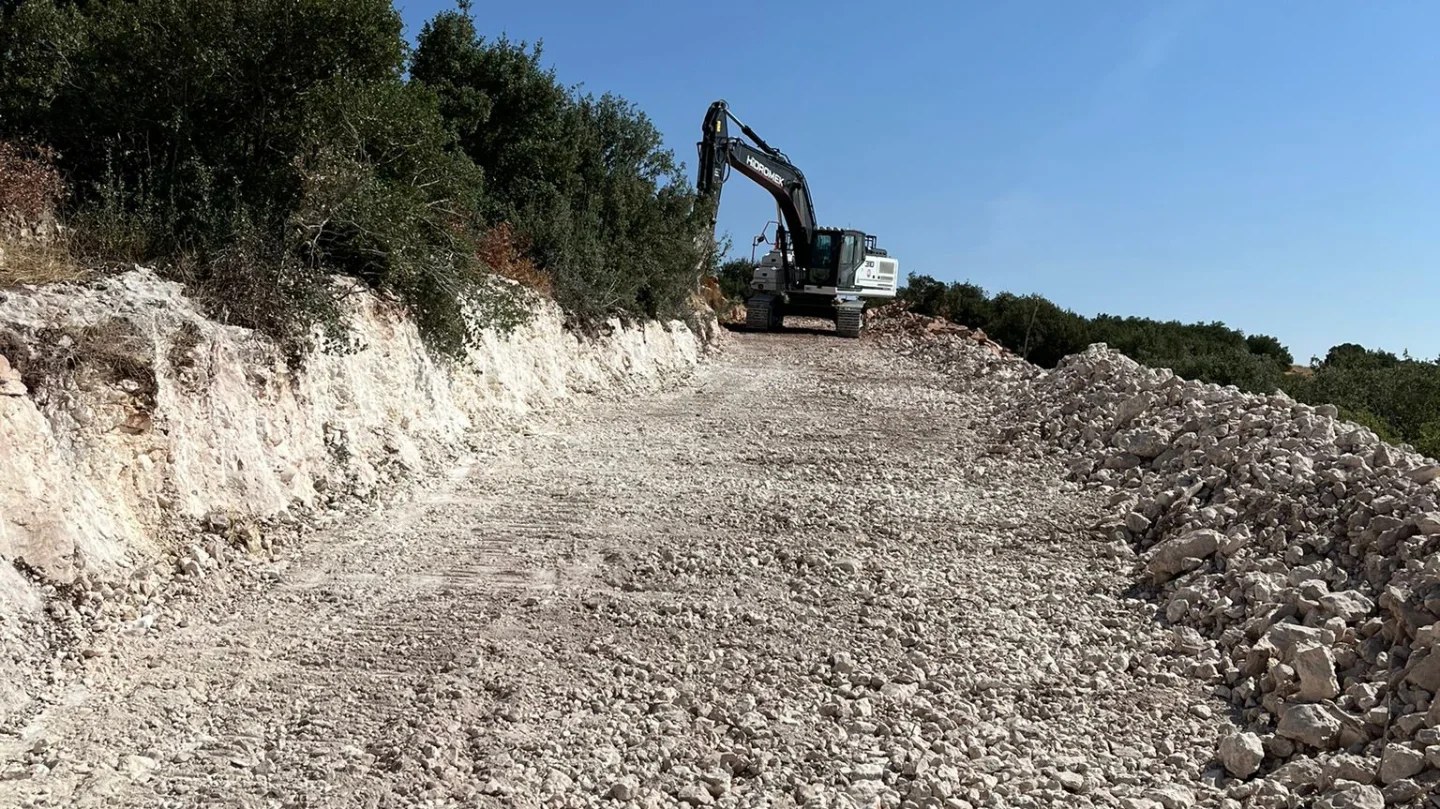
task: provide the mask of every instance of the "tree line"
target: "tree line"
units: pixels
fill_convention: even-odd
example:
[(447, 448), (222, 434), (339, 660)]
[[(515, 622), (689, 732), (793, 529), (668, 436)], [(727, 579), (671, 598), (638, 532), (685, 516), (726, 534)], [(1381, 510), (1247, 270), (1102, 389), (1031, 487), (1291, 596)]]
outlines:
[(699, 201), (647, 115), (620, 96), (582, 94), (542, 65), (541, 46), (482, 36), (469, 1), (430, 19), (412, 46), (403, 38), (401, 16), (387, 0), (0, 0), (0, 140), (49, 156), (65, 187), (57, 205), (82, 259), (93, 264), (144, 263), (184, 282), (220, 316), (302, 347), (317, 325), (335, 327), (339, 313), (329, 277), (347, 274), (405, 305), (435, 348), (456, 353), (467, 343), (467, 307), (492, 272), (509, 275), (547, 292), (578, 318), (676, 315), (694, 292), (707, 245), (696, 239)]
[(1337, 345), (1305, 367), (1297, 367), (1289, 350), (1275, 337), (1261, 334), (1249, 335), (1220, 323), (1185, 323), (1103, 314), (1089, 318), (1060, 307), (1040, 295), (990, 294), (972, 283), (945, 283), (925, 275), (911, 275), (898, 297), (915, 313), (948, 319), (983, 331), (998, 343), (1042, 366), (1052, 367), (1064, 356), (1082, 351), (1090, 344), (1102, 342), (1147, 366), (1168, 368), (1186, 378), (1236, 387), (1249, 392), (1268, 393), (1283, 391), (1301, 402), (1337, 404), (1346, 418), (1369, 427), (1390, 442), (1410, 444), (1428, 456), (1440, 458), (1440, 362), (1422, 360), (1352, 344)]

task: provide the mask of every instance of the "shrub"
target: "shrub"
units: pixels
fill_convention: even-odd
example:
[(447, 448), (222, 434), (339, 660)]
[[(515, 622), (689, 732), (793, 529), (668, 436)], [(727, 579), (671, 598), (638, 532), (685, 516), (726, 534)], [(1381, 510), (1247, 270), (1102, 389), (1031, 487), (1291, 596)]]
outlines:
[(64, 184), (54, 164), (55, 150), (46, 147), (24, 146), (14, 142), (0, 141), (0, 227), (32, 227), (52, 218), (64, 195)]
[(748, 259), (730, 259), (721, 264), (715, 274), (718, 289), (724, 298), (731, 300), (744, 300), (748, 295), (754, 272), (754, 264)]
[(24, 138), (56, 147), (58, 169), (73, 191), (64, 212), (78, 234), (76, 250), (99, 266), (146, 262), (189, 284), (220, 318), (263, 330), (297, 353), (316, 330), (333, 335), (338, 313), (330, 273), (348, 274), (408, 308), (433, 348), (457, 355), (474, 335), (466, 318), (477, 312), (513, 323), (514, 298), (505, 286), (482, 283), (491, 272), (516, 280), (586, 317), (669, 314), (686, 307), (700, 276), (694, 196), (650, 120), (618, 96), (577, 96), (540, 64), (540, 47), (481, 39), (466, 4), (429, 22), (407, 68), (400, 18), (388, 0), (3, 0), (0, 11), (0, 138)]
[(502, 222), (485, 230), (478, 242), (478, 256), (483, 265), (498, 276), (512, 280), (546, 297), (553, 297), (553, 280), (537, 266), (530, 253), (531, 245), (509, 222)]
[(54, 151), (47, 148), (0, 141), (0, 286), (81, 280), (85, 274), (73, 256), (69, 236), (59, 228), (54, 214), (64, 198), (64, 184), (54, 164)]
[(412, 69), (414, 80), (437, 93), (442, 115), (457, 137), (460, 148), (484, 171), (488, 185), (486, 220), (511, 222), (530, 247), (530, 256), (550, 278), (555, 299), (572, 312), (591, 319), (615, 313), (655, 317), (679, 312), (697, 289), (703, 257), (694, 235), (699, 232), (695, 194), (685, 184), (672, 153), (663, 148), (659, 131), (636, 107), (617, 96), (574, 96), (540, 63), (541, 48), (503, 39), (487, 41), (478, 35), (467, 6), (438, 15), (420, 33)]

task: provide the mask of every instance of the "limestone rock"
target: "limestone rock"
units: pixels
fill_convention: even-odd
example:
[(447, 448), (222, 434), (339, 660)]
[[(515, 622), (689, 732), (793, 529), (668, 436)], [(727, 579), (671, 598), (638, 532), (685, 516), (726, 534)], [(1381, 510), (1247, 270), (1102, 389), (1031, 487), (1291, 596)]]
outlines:
[(1179, 573), (1195, 568), (1216, 551), (1224, 541), (1224, 536), (1213, 530), (1200, 529), (1163, 542), (1156, 546), (1147, 564), (1147, 569), (1157, 582), (1165, 581)]
[(1374, 612), (1374, 602), (1362, 593), (1352, 590), (1345, 590), (1326, 594), (1319, 598), (1319, 605), (1329, 613), (1348, 622), (1356, 621)]
[(1342, 726), (1340, 721), (1323, 706), (1312, 704), (1291, 705), (1284, 709), (1276, 731), (1279, 736), (1306, 744), (1317, 749), (1331, 749), (1338, 740)]
[(1372, 785), (1346, 784), (1331, 789), (1321, 796), (1315, 805), (1316, 809), (1384, 809), (1385, 801), (1381, 791)]
[(1328, 647), (1311, 643), (1307, 643), (1296, 647), (1293, 657), (1293, 667), (1300, 680), (1299, 698), (1308, 701), (1316, 701), (1334, 698), (1339, 692), (1333, 655)]
[(1116, 435), (1114, 444), (1118, 449), (1146, 460), (1151, 460), (1161, 455), (1168, 447), (1172, 436), (1164, 431), (1151, 427), (1128, 430)]
[(1416, 775), (1424, 769), (1426, 763), (1424, 753), (1401, 743), (1391, 743), (1386, 745), (1382, 753), (1378, 779), (1385, 784), (1390, 784)]
[(1409, 662), (1405, 676), (1406, 680), (1434, 694), (1440, 693), (1440, 646), (1425, 653), (1418, 655)]
[(1233, 733), (1221, 740), (1218, 750), (1219, 758), (1226, 770), (1236, 777), (1245, 778), (1256, 772), (1264, 758), (1264, 750), (1260, 737), (1256, 734), (1247, 732)]

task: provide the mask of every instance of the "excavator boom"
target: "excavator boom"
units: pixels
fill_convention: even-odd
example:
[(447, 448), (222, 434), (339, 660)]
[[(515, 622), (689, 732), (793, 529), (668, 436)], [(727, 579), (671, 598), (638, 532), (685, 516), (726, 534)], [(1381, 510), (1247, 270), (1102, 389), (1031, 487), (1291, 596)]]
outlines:
[[(813, 201), (804, 175), (783, 153), (771, 146), (730, 112), (726, 103), (722, 100), (711, 104), (703, 125), (703, 138), (699, 144), (700, 166), (697, 188), (700, 194), (712, 200), (712, 210), (717, 210), (721, 191), (731, 169), (737, 170), (769, 192), (775, 199), (785, 225), (797, 265), (805, 266), (816, 223)], [(730, 135), (728, 125), (733, 120), (754, 146)]]

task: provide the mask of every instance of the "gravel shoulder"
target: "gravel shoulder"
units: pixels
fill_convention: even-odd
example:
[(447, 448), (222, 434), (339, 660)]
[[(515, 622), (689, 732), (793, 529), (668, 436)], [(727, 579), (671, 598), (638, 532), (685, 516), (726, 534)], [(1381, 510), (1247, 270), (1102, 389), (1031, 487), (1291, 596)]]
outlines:
[(995, 425), (1011, 406), (1008, 382), (948, 374), (875, 345), (802, 330), (778, 335), (733, 334), (727, 351), (679, 388), (637, 399), (592, 402), (538, 421), (363, 522), (317, 534), (282, 560), (248, 564), (195, 601), (185, 616), (118, 639), (91, 661), (85, 689), (42, 715), (1, 764), (0, 806), (902, 806), (1218, 806), (1216, 750), (1230, 707), (1188, 671), (1195, 661), (1148, 601), (1134, 597), (1135, 558), (1101, 528), (1112, 508), (1102, 495), (1068, 482), (1061, 462), (1009, 452)]

